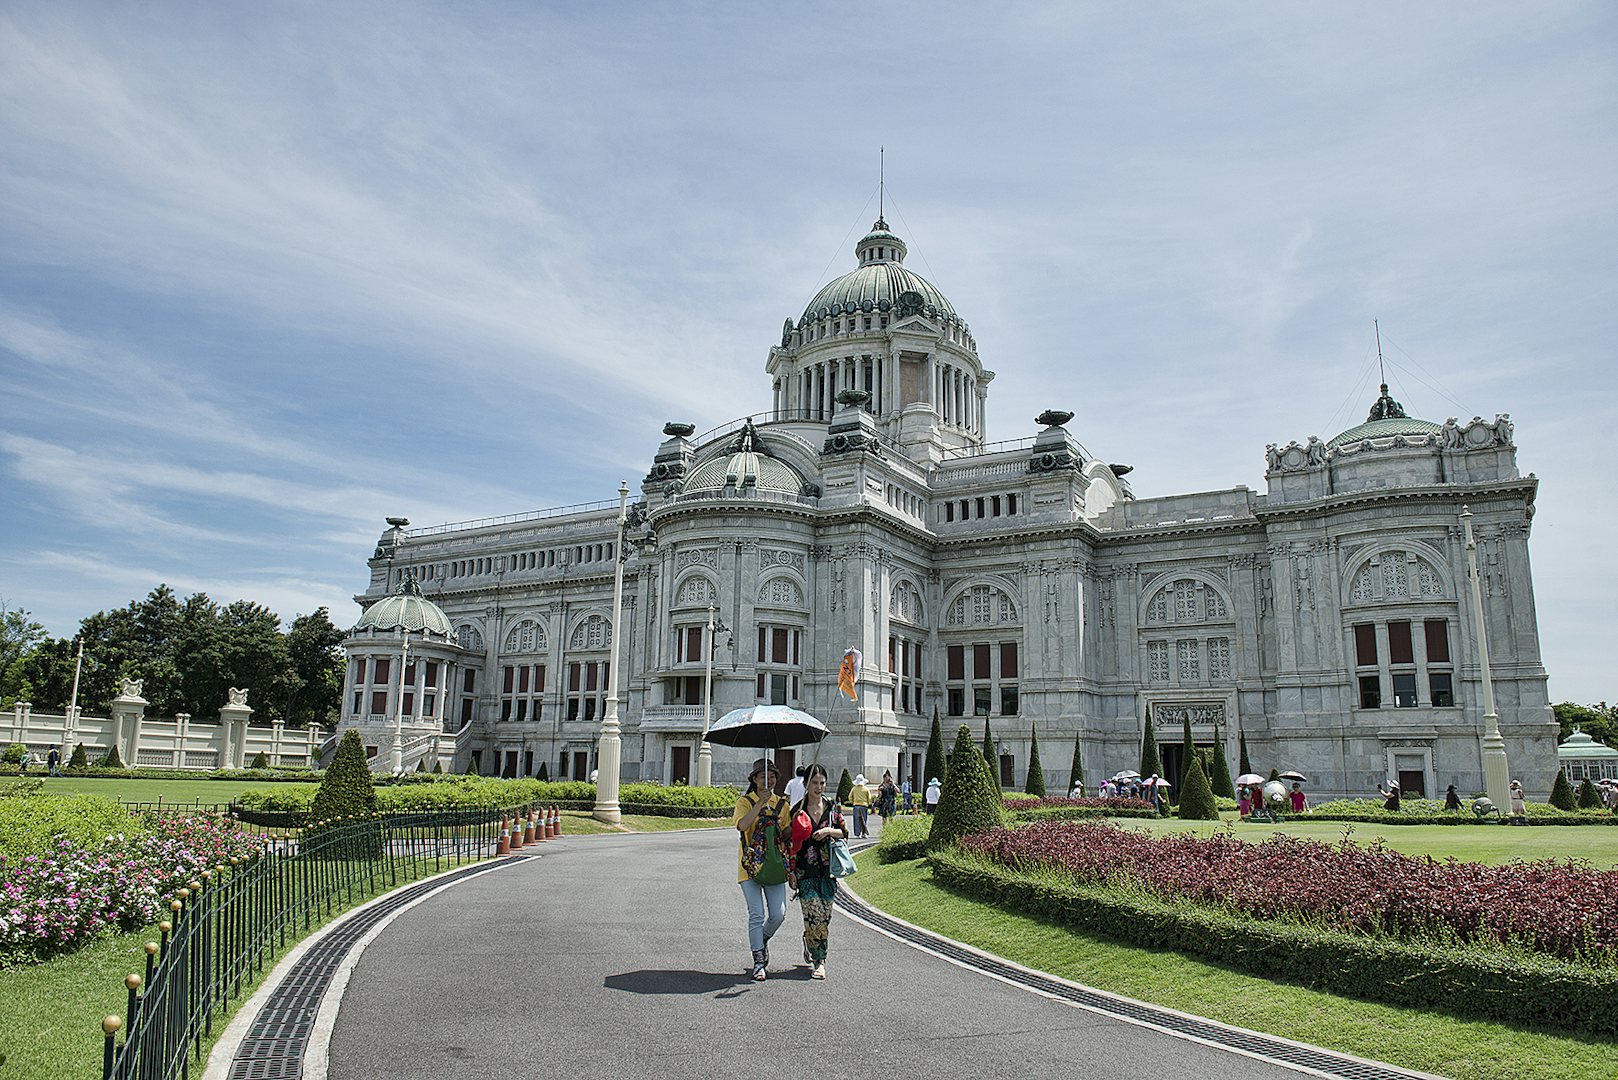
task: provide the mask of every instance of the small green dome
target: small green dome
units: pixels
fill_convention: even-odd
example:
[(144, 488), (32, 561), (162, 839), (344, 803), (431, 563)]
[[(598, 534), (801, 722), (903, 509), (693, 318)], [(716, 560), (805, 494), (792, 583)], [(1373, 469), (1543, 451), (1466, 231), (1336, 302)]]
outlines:
[(699, 464), (688, 476), (683, 486), (685, 492), (721, 489), (733, 486), (744, 492), (749, 488), (759, 491), (801, 494), (804, 484), (802, 476), (788, 464), (756, 449), (758, 441), (752, 422), (748, 419), (730, 455), (721, 454)]
[(406, 575), (394, 594), (374, 603), (364, 611), (353, 628), (353, 633), (371, 630), (386, 632), (423, 632), (448, 639), (452, 633), (451, 621), (438, 605), (423, 596), (414, 577)]
[(1442, 433), (1442, 425), (1408, 416), (1402, 406), (1390, 396), (1388, 386), (1382, 383), (1379, 397), (1372, 407), (1365, 422), (1342, 432), (1327, 442), (1327, 448), (1333, 448), (1365, 441), (1391, 438), (1395, 436), (1424, 436)]

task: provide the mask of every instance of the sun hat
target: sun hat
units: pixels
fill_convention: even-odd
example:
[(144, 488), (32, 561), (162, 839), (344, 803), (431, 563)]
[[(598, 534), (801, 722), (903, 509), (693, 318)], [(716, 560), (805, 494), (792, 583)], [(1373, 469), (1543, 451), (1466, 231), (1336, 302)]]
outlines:
[(854, 783), (857, 785), (866, 785), (867, 780), (864, 774), (859, 774), (854, 779)]
[(763, 757), (760, 757), (753, 762), (749, 772), (749, 777), (767, 769), (771, 772), (780, 773), (774, 763)]

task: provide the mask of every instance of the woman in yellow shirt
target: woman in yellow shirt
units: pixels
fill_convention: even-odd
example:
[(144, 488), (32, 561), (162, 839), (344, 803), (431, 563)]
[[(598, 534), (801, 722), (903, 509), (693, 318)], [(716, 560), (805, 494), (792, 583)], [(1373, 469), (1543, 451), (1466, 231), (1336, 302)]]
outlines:
[(869, 836), (868, 823), (868, 814), (872, 799), (865, 775), (861, 774), (855, 777), (848, 802), (853, 810), (853, 834), (856, 838)]
[(749, 788), (736, 801), (732, 821), (739, 834), (738, 879), (748, 910), (748, 937), (752, 955), (752, 979), (764, 982), (768, 963), (768, 942), (784, 921), (789, 877), (792, 864), (790, 847), (791, 819), (790, 808), (784, 796), (773, 794), (777, 772), (765, 757), (754, 761), (749, 777)]

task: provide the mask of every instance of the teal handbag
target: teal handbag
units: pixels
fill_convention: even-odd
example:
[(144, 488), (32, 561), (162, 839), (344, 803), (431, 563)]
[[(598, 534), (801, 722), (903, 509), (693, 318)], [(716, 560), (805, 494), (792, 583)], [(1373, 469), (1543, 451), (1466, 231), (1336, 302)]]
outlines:
[(838, 878), (853, 876), (857, 871), (857, 867), (848, 847), (846, 840), (839, 838), (830, 841), (828, 855), (831, 877)]

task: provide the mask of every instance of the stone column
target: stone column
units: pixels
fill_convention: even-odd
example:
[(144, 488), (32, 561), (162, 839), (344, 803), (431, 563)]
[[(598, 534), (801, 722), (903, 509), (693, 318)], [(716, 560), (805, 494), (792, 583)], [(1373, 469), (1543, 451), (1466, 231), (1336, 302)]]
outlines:
[(125, 679), (122, 684), (120, 694), (111, 703), (111, 713), (113, 721), (113, 740), (128, 767), (135, 764), (144, 710), (149, 703), (141, 696), (141, 681)]
[(247, 689), (230, 688), (228, 692), (228, 703), (220, 708), (220, 718), (224, 735), (223, 767), (240, 769), (244, 767), (245, 738), (248, 721), (254, 710), (246, 705)]

